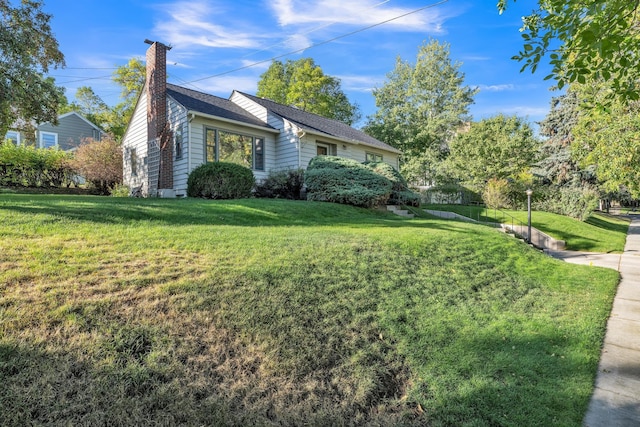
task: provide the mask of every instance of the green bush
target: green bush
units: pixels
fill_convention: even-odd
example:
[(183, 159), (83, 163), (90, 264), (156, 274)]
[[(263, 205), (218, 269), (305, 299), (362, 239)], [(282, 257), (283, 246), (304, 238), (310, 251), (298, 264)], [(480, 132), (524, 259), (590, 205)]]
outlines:
[(534, 191), (534, 196), (533, 208), (539, 210), (567, 216), (584, 221), (598, 208), (599, 194), (595, 189), (588, 187), (569, 186), (560, 188), (554, 187), (547, 187)]
[(75, 174), (70, 164), (72, 154), (56, 149), (45, 149), (23, 146), (16, 146), (9, 142), (0, 143), (0, 185), (7, 186), (42, 187), (56, 187), (69, 186)]
[(300, 200), (304, 198), (302, 191), (304, 184), (304, 171), (301, 169), (292, 169), (288, 170), (283, 170), (269, 173), (268, 177), (260, 183), (255, 186), (255, 194), (257, 197), (272, 198), (281, 198), (295, 200)]
[(490, 179), (485, 188), (482, 195), (484, 203), (488, 208), (495, 209), (509, 208), (511, 207), (509, 195), (510, 190), (508, 181), (505, 179)]
[(131, 191), (129, 187), (123, 184), (116, 184), (110, 191), (110, 195), (113, 197), (129, 197), (131, 193)]
[(243, 166), (237, 164), (224, 162), (217, 162), (204, 164), (198, 167), (191, 172), (188, 178), (187, 185), (187, 195), (190, 197), (197, 197), (215, 199), (230, 199), (250, 197), (252, 189), (255, 184), (255, 179), (251, 170)]
[(410, 190), (406, 181), (399, 172), (389, 164), (382, 162), (365, 162), (364, 164), (378, 174), (388, 179), (392, 184), (392, 192), (387, 204), (402, 205), (419, 206), (420, 202), (420, 198), (418, 194)]
[(309, 200), (333, 202), (363, 207), (372, 207), (384, 204), (388, 201), (391, 195), (393, 186), (391, 181), (383, 176), (376, 173), (370, 168), (365, 165), (353, 160), (338, 157), (326, 156), (318, 156), (311, 160), (305, 174), (305, 184), (307, 188), (307, 196)]

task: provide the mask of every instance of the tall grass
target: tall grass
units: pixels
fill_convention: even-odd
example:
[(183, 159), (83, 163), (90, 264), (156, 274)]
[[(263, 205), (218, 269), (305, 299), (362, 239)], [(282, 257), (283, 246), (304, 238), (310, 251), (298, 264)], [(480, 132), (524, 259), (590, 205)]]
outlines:
[(615, 271), (560, 263), (489, 228), (449, 221), (400, 219), (386, 213), (330, 204), (276, 200), (207, 201), (130, 199), (0, 194), (0, 424), (231, 425), (580, 425), (591, 393), (605, 325), (618, 278)]

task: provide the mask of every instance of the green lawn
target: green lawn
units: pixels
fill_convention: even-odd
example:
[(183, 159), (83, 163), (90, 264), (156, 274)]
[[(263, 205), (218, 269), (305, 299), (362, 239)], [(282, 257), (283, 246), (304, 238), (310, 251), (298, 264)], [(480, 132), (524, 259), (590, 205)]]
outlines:
[(619, 276), (612, 270), (561, 263), (489, 227), (435, 219), (404, 220), (387, 213), (321, 203), (262, 200), (218, 201), (138, 199), (5, 194), (0, 201), (0, 425), (350, 425), (507, 426), (580, 425), (591, 394), (606, 323)]
[[(557, 239), (566, 241), (566, 250), (608, 253), (621, 253), (624, 249), (629, 222), (628, 219), (597, 212), (592, 214), (587, 221), (582, 222), (568, 217), (545, 212), (532, 211), (532, 226), (544, 232)], [(481, 221), (494, 222), (518, 223), (527, 224), (527, 211), (499, 210), (489, 209), (479, 206), (445, 205), (429, 205), (424, 207), (428, 209), (450, 211)]]

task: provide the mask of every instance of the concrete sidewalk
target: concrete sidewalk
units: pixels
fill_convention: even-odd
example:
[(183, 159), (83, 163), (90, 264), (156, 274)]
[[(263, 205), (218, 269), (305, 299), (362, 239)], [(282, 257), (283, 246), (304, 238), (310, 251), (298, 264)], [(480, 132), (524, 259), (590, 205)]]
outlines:
[(609, 426), (614, 427), (640, 426), (640, 218), (636, 218), (631, 221), (623, 255), (562, 253), (554, 254), (565, 261), (614, 268), (617, 262), (617, 269), (621, 275), (621, 281), (618, 288), (609, 320), (597, 373), (595, 387), (584, 422), (587, 427)]

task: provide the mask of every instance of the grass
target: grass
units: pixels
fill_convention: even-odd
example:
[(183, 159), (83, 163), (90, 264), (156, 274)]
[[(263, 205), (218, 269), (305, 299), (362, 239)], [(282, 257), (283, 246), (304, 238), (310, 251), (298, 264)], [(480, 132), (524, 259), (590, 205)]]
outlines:
[[(595, 212), (584, 222), (560, 215), (544, 212), (532, 211), (532, 226), (544, 232), (557, 239), (565, 241), (567, 250), (607, 253), (621, 253), (624, 249), (628, 227), (630, 221), (623, 217), (609, 215), (605, 213)], [(491, 222), (509, 222), (527, 224), (527, 211), (501, 210), (486, 209), (480, 206), (442, 205), (428, 205), (427, 209), (451, 211), (477, 220)]]
[(429, 219), (404, 220), (387, 213), (321, 203), (262, 200), (217, 201), (141, 199), (6, 194), (0, 200), (0, 425), (49, 424), (78, 425), (365, 425), (490, 426), (581, 425), (593, 387), (602, 340), (618, 278), (616, 271), (562, 263), (490, 228), (457, 222)]

